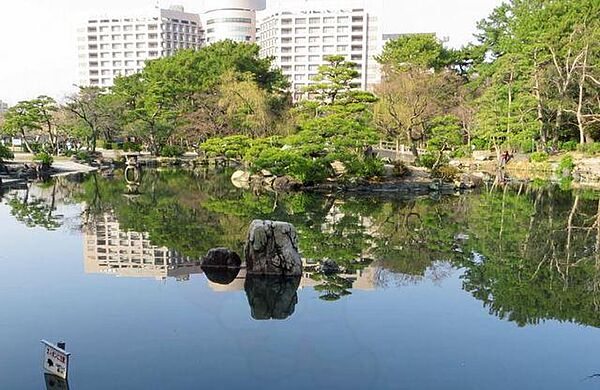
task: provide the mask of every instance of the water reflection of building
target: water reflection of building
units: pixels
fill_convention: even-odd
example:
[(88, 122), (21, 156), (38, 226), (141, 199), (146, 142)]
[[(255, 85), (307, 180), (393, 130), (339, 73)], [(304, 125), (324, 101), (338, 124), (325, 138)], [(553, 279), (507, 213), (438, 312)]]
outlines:
[[(153, 245), (147, 232), (124, 231), (115, 217), (109, 213), (95, 217), (93, 221), (86, 224), (83, 231), (84, 253), (84, 269), (87, 274), (107, 274), (122, 277), (154, 278), (161, 281), (172, 276), (178, 280), (189, 280), (190, 275), (204, 273), (201, 267), (201, 259), (193, 259), (183, 256), (171, 249)], [(338, 275), (352, 282), (352, 288), (367, 291), (376, 289), (376, 267), (370, 266), (352, 273)], [(246, 270), (242, 269), (232, 282), (228, 284), (216, 283), (209, 278), (208, 285), (214, 292), (224, 292), (243, 291), (246, 277)], [(305, 272), (300, 283), (300, 288), (312, 288), (322, 283), (312, 279), (315, 267), (319, 264), (304, 261)]]
[[(374, 291), (376, 288), (376, 273), (378, 268), (374, 266), (369, 266), (361, 270), (358, 270), (353, 273), (341, 274), (337, 275), (351, 282), (353, 289), (367, 291)], [(224, 285), (208, 281), (208, 284), (211, 289), (216, 292), (231, 292), (244, 290), (244, 282), (246, 278), (246, 269), (241, 269), (236, 279), (231, 283), (227, 285)], [(312, 264), (304, 262), (305, 271), (300, 282), (300, 288), (313, 288), (318, 285), (322, 284), (322, 281), (317, 281), (313, 279), (313, 273), (310, 268)]]
[(161, 280), (171, 276), (181, 280), (188, 280), (190, 275), (203, 273), (200, 267), (200, 260), (187, 258), (168, 248), (156, 246), (151, 243), (148, 233), (142, 232), (126, 231), (121, 228), (119, 222), (110, 214), (104, 214), (96, 218), (93, 222), (86, 224), (84, 231), (84, 268), (86, 273), (95, 273), (110, 274), (121, 277), (137, 277), (148, 278), (152, 277)]

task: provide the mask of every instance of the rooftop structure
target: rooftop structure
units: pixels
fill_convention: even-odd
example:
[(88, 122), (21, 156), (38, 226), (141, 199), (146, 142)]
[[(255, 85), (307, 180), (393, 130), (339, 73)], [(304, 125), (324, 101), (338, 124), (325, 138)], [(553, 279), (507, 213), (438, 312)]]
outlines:
[(238, 42), (252, 42), (256, 41), (257, 31), (257, 11), (265, 9), (266, 5), (266, 0), (207, 0), (205, 6), (206, 9), (203, 15), (203, 19), (206, 26), (206, 41), (208, 44), (223, 40), (230, 40)]

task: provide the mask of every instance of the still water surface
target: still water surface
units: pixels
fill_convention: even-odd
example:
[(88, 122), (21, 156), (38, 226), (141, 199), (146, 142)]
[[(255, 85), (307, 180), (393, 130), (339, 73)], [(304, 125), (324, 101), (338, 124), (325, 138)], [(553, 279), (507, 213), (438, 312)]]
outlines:
[[(71, 389), (368, 389), (594, 389), (600, 387), (600, 347), (600, 197), (597, 193), (568, 191), (538, 183), (528, 186), (489, 188), (481, 192), (440, 198), (355, 197), (299, 194), (258, 196), (230, 185), (227, 174), (147, 171), (138, 188), (126, 187), (122, 175), (73, 177), (5, 192), (0, 203), (0, 308), (0, 376), (2, 389), (45, 389), (39, 339), (64, 340), (73, 354), (69, 383)], [(255, 217), (290, 221), (298, 228), (307, 274), (299, 281), (245, 280), (243, 271), (236, 275), (205, 275), (197, 262), (209, 248), (225, 246), (241, 252), (247, 227)], [(328, 257), (344, 267), (343, 275), (329, 277), (319, 272), (318, 262)]]

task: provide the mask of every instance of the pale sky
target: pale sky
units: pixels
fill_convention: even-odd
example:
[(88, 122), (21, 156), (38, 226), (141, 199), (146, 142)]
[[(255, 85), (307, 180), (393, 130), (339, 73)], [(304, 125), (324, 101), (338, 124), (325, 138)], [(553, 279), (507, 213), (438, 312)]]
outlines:
[[(60, 100), (74, 89), (73, 84), (77, 82), (77, 28), (88, 16), (151, 8), (156, 4), (156, 0), (0, 0), (0, 99), (11, 104), (43, 94), (52, 96)], [(383, 31), (393, 33), (434, 32), (443, 37), (448, 37), (450, 46), (458, 47), (472, 40), (476, 22), (489, 14), (493, 8), (501, 4), (502, 0), (366, 0), (368, 5), (384, 3)], [(182, 4), (191, 12), (202, 12), (203, 0), (159, 0), (160, 6), (167, 7), (172, 4)], [(324, 0), (266, 0), (275, 3), (291, 4), (297, 7), (301, 4), (323, 4)], [(337, 4), (354, 4), (355, 0), (335, 0)]]

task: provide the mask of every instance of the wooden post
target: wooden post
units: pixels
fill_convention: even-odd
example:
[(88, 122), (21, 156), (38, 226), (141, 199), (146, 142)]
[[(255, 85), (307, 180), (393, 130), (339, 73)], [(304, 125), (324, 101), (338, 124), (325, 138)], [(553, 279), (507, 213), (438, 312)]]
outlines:
[(395, 144), (396, 156), (396, 160), (399, 160), (400, 158), (400, 146), (399, 141), (400, 140), (396, 139)]

